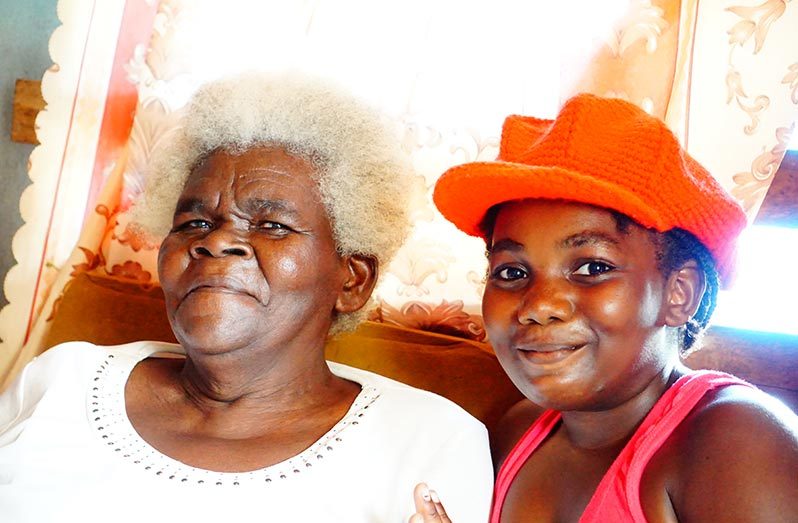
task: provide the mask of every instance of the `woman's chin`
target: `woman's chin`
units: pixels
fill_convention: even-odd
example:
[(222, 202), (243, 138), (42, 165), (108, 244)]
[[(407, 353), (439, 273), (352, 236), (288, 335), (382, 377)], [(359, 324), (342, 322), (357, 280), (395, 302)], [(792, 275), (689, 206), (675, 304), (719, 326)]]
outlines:
[(263, 325), (253, 325), (241, 318), (233, 318), (222, 315), (214, 315), (213, 317), (191, 318), (192, 321), (183, 321), (179, 316), (172, 323), (173, 331), (178, 342), (187, 350), (192, 350), (210, 354), (222, 354), (252, 344), (255, 337), (263, 339)]

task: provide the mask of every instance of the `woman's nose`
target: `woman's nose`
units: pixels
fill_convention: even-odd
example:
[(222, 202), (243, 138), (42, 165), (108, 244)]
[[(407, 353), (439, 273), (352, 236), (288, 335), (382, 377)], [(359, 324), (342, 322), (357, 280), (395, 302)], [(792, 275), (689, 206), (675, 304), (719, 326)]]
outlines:
[(236, 256), (244, 258), (251, 258), (254, 254), (251, 244), (244, 238), (240, 235), (232, 231), (225, 229), (216, 229), (203, 236), (193, 241), (190, 247), (190, 253), (193, 258), (197, 259), (205, 257), (219, 258), (229, 256)]
[(573, 315), (575, 310), (573, 297), (568, 291), (566, 282), (559, 283), (548, 279), (537, 278), (529, 287), (523, 297), (518, 310), (518, 321), (523, 324), (533, 324), (546, 325), (553, 322), (567, 322)]

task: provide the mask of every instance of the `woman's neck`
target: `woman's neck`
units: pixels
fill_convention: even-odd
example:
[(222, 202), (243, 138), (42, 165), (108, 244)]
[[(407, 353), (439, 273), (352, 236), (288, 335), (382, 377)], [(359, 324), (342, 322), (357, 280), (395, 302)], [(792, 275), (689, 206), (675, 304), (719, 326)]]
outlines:
[(183, 360), (170, 358), (148, 358), (136, 365), (126, 385), (125, 402), (128, 418), (141, 437), (160, 452), (195, 467), (228, 472), (259, 469), (281, 461), (297, 454), (317, 440), (343, 418), (361, 390), (360, 385), (332, 374), (320, 348), (314, 357), (307, 356), (301, 366), (284, 362), (272, 354), (265, 363), (250, 355), (239, 362), (232, 358), (202, 357)]
[(246, 420), (252, 420), (253, 429), (268, 421), (306, 414), (316, 409), (330, 408), (344, 402), (351, 402), (360, 390), (358, 385), (338, 377), (331, 372), (324, 358), (323, 347), (314, 347), (304, 351), (257, 351), (243, 350), (217, 355), (203, 355), (192, 357), (192, 351), (187, 351), (188, 357), (182, 367), (175, 376), (178, 395), (182, 393), (185, 402), (191, 405), (211, 424), (215, 418), (220, 423), (247, 424)]

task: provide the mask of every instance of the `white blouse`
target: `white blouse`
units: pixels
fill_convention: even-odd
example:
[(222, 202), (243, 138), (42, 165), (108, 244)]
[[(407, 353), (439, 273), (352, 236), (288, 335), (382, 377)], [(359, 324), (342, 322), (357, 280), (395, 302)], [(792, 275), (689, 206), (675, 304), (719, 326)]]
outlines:
[(413, 511), (412, 490), (422, 480), (438, 491), (455, 523), (487, 521), (493, 478), (485, 427), (449, 400), (366, 371), (329, 362), (333, 374), (360, 384), (362, 389), (345, 416), (313, 445), (290, 459), (262, 469), (240, 473), (217, 472), (191, 467), (160, 453), (137, 434), (125, 412), (124, 387), (135, 364), (156, 352), (180, 352), (180, 346), (156, 342), (140, 342), (104, 348), (80, 341), (54, 347), (28, 365), (12, 387), (0, 397), (0, 522), (145, 522), (149, 521), (224, 522), (252, 521), (309, 522), (404, 522)]

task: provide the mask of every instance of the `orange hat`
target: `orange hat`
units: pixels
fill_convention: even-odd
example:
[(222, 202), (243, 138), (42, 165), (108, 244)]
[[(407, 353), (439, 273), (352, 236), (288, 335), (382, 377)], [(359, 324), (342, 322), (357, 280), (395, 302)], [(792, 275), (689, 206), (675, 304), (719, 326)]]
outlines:
[(740, 207), (709, 173), (681, 148), (676, 138), (662, 122), (628, 102), (583, 94), (568, 100), (554, 121), (521, 116), (509, 116), (504, 123), (499, 155), (497, 161), (468, 163), (450, 168), (437, 180), (433, 200), (442, 214), (464, 232), (484, 238), (479, 226), (489, 208), (503, 202), (528, 198), (564, 199), (616, 210), (630, 217), (645, 227), (664, 232), (674, 228), (682, 228), (694, 234), (714, 257), (719, 273), (726, 280), (733, 271), (735, 239), (747, 223)]

